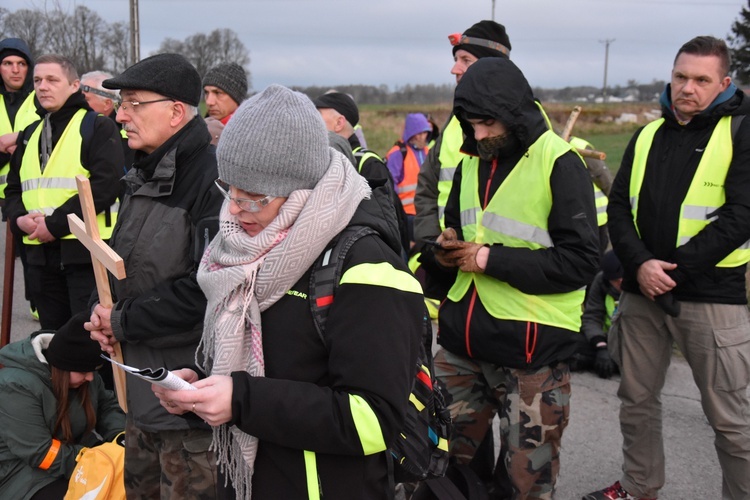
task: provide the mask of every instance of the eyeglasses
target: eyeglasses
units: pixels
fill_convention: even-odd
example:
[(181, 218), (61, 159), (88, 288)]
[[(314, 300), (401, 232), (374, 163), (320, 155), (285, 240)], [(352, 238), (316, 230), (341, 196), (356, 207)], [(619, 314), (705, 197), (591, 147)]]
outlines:
[(120, 103), (120, 107), (123, 111), (128, 112), (133, 111), (139, 106), (147, 104), (162, 102), (171, 101), (176, 101), (171, 98), (162, 98), (158, 99), (149, 101), (140, 101), (142, 102), (134, 101), (123, 101)]
[(277, 197), (274, 196), (266, 196), (258, 200), (254, 200), (245, 198), (235, 198), (231, 197), (229, 190), (230, 189), (228, 184), (218, 179), (215, 180), (215, 184), (227, 201), (233, 202), (241, 209), (248, 212), (255, 213), (259, 212), (272, 201)]
[(455, 33), (448, 35), (449, 40), (452, 46), (456, 46), (466, 44), (486, 47), (498, 51), (509, 57), (510, 49), (501, 43), (484, 39), (466, 36), (460, 33)]
[(119, 95), (112, 93), (96, 88), (91, 87), (87, 85), (81, 85), (81, 89), (83, 92), (90, 93), (106, 98), (111, 99), (115, 101), (119, 101)]

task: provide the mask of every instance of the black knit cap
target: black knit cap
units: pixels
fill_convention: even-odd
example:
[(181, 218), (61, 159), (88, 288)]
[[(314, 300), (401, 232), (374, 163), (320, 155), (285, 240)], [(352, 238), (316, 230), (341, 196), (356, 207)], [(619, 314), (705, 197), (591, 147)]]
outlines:
[(248, 84), (246, 72), (243, 67), (235, 63), (222, 63), (211, 68), (204, 77), (202, 82), (202, 86), (214, 86), (224, 91), (239, 105), (246, 99), (248, 90)]
[[(508, 57), (511, 49), (511, 44), (504, 25), (488, 20), (483, 20), (473, 25), (464, 32), (463, 36), (466, 41), (453, 46), (452, 52), (454, 56), (457, 50), (465, 50), (478, 58), (489, 57)], [(487, 40), (493, 42), (497, 42), (507, 49), (507, 54), (499, 50), (479, 44), (472, 43), (471, 38), (478, 39), (478, 43), (482, 40)]]
[(28, 56), (21, 51), (11, 48), (7, 48), (0, 50), (0, 63), (7, 57), (11, 56), (15, 56), (20, 57), (24, 59), (28, 65), (31, 65), (31, 61), (30, 61)]
[(202, 88), (200, 76), (194, 66), (182, 55), (169, 53), (155, 55), (142, 60), (129, 67), (121, 75), (102, 81), (102, 86), (107, 89), (117, 89), (148, 90), (190, 105), (198, 106), (201, 96)]
[(359, 113), (358, 108), (354, 100), (347, 94), (339, 92), (330, 92), (320, 96), (313, 101), (314, 104), (317, 109), (331, 108), (343, 115), (352, 126), (356, 126), (359, 121)]
[(100, 344), (90, 338), (90, 333), (83, 328), (84, 323), (90, 319), (90, 313), (84, 311), (73, 316), (70, 320), (57, 330), (44, 353), (49, 364), (62, 370), (86, 373), (96, 371), (105, 361), (100, 357), (101, 351)]

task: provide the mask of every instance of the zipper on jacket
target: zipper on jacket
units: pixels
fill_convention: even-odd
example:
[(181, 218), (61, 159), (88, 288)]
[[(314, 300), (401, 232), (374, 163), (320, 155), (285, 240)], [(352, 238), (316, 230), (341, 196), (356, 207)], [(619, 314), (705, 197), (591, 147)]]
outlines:
[(472, 355), (470, 343), (470, 325), (474, 307), (476, 301), (477, 295), (476, 287), (474, 286), (472, 289), (472, 295), (470, 301), (466, 319), (465, 334), (465, 345), (467, 354), (469, 357), (473, 357)]
[[(533, 354), (535, 350), (537, 342), (538, 334), (538, 324), (536, 323), (527, 322), (526, 335), (525, 347), (526, 361), (527, 364), (531, 364)], [(531, 339), (532, 327), (533, 324), (533, 340)]]
[[(472, 293), (467, 314), (465, 330), (465, 345), (467, 354), (469, 357), (473, 357), (471, 352), (470, 341), (470, 325), (474, 307), (477, 297), (477, 292), (475, 284), (472, 289)], [(484, 211), (489, 201), (490, 187), (498, 165), (498, 159), (494, 158), (492, 161), (492, 167), (486, 184), (482, 208)]]

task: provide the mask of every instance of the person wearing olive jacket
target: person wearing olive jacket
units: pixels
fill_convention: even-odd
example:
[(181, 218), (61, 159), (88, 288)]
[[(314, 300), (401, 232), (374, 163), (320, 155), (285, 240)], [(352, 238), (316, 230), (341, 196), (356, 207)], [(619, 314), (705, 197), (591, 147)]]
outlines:
[(102, 380), (95, 370), (104, 363), (98, 343), (92, 341), (83, 326), (89, 315), (85, 312), (74, 316), (56, 332), (43, 330), (34, 333), (26, 339), (9, 344), (0, 350), (0, 467), (0, 498), (17, 500), (63, 498), (71, 475), (76, 465), (76, 457), (82, 449), (100, 444), (99, 438), (109, 442), (125, 429), (125, 417), (113, 393), (105, 388)]

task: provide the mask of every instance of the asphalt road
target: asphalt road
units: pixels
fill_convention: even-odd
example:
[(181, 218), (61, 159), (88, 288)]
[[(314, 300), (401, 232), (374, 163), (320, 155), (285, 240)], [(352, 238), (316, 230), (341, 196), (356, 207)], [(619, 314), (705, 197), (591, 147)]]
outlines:
[[(619, 479), (621, 472), (621, 438), (618, 421), (619, 402), (616, 396), (618, 378), (604, 380), (591, 373), (574, 373), (573, 378), (571, 418), (569, 426), (564, 433), (561, 472), (559, 477), (556, 498), (560, 500), (580, 499), (581, 495), (606, 486)], [(694, 384), (689, 367), (680, 356), (676, 355), (669, 370), (662, 397), (664, 416), (664, 432), (667, 461), (666, 484), (660, 495), (661, 500), (700, 500), (721, 498), (721, 474), (713, 444), (713, 433), (702, 413), (698, 391)], [(20, 340), (39, 328), (39, 323), (31, 319), (24, 295), (20, 260), (16, 259), (11, 341)], [(4, 256), (5, 240), (5, 223), (0, 225), (0, 251)]]

